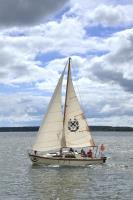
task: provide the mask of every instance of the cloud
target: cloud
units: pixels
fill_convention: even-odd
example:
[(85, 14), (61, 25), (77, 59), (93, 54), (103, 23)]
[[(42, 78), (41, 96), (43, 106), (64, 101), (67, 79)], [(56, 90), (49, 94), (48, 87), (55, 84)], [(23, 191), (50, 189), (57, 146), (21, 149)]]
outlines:
[(126, 92), (116, 84), (111, 85), (111, 83), (107, 84), (104, 82), (100, 82), (96, 80), (93, 79), (92, 81), (86, 78), (81, 77), (83, 78), (78, 80), (78, 88), (77, 93), (80, 93), (79, 98), (81, 105), (86, 117), (88, 118), (88, 121), (90, 125), (101, 125), (122, 126), (126, 126), (128, 123), (131, 127), (132, 126), (132, 122), (133, 108), (133, 97), (132, 93), (128, 93)]
[(11, 0), (13, 1), (7, 0), (0, 0), (0, 25), (5, 27), (6, 26), (10, 26), (27, 25), (31, 25), (36, 23), (40, 21), (41, 22), (47, 17), (63, 7), (66, 2), (66, 0), (25, 0), (27, 1), (19, 0)]
[[(0, 99), (1, 109), (0, 107), (1, 116), (0, 120), (1, 124), (16, 125), (36, 125), (40, 124), (40, 120), (45, 112), (47, 104), (55, 87), (60, 74), (64, 67), (69, 56), (72, 56), (72, 68), (74, 84), (77, 93), (79, 92), (78, 98), (81, 99), (81, 104), (91, 125), (132, 125), (131, 120), (132, 112), (133, 68), (131, 67), (133, 64), (133, 30), (130, 26), (132, 25), (132, 9), (133, 7), (132, 2), (127, 1), (124, 3), (116, 1), (97, 0), (95, 1), (87, 0), (53, 1), (43, 1), (39, 0), (33, 1), (27, 0), (24, 5), (21, 0), (4, 1), (1, 1), (0, 14), (1, 19), (0, 26), (4, 29), (1, 29), (0, 36)], [(96, 27), (96, 31), (99, 31), (99, 24), (103, 33), (101, 35), (93, 33), (93, 27)], [(60, 12), (67, 1), (68, 8)], [(105, 34), (109, 29), (114, 30), (109, 34)], [(122, 27), (117, 29), (111, 27), (118, 27)], [(9, 5), (8, 13), (6, 10)], [(51, 18), (47, 17), (55, 16)], [(89, 32), (90, 28), (92, 32)]]
[(93, 25), (97, 25), (99, 24), (106, 27), (115, 26), (123, 26), (127, 25), (132, 24), (132, 19), (133, 15), (131, 10), (133, 9), (133, 5), (113, 5), (115, 6), (109, 5), (105, 5), (103, 4), (94, 9), (94, 12), (88, 15), (88, 21), (92, 23)]
[(114, 67), (116, 71), (120, 72), (119, 70), (119, 68), (124, 75), (124, 78), (131, 79), (133, 79), (133, 68), (131, 67), (133, 64), (133, 28), (132, 28), (130, 29), (129, 29), (122, 31), (118, 33), (116, 33), (108, 40), (108, 44), (110, 45), (111, 50), (110, 54), (106, 57), (107, 62), (111, 64), (109, 65)]
[[(90, 62), (90, 70), (86, 73), (88, 74), (90, 78), (94, 79), (96, 78), (104, 83), (112, 84), (116, 84), (122, 87), (125, 91), (132, 92), (133, 92), (133, 70), (131, 66), (133, 65), (133, 29), (128, 29), (112, 35), (112, 37), (106, 39), (106, 45), (110, 47), (110, 52), (105, 55), (103, 55), (100, 57), (93, 57)], [(89, 74), (92, 73), (92, 75)]]
[(95, 76), (100, 80), (103, 82), (109, 82), (115, 84), (115, 83), (121, 86), (121, 88), (122, 86), (124, 90), (131, 92), (133, 92), (133, 80), (131, 80), (124, 78), (122, 72), (118, 72), (104, 69), (100, 66), (99, 65), (94, 67), (93, 66), (92, 72), (94, 75)]
[(131, 1), (127, 1), (124, 3), (121, 1), (111, 1), (111, 2), (104, 0), (100, 1), (100, 0), (93, 1), (84, 0), (84, 3), (80, 2), (83, 0), (76, 0), (78, 1), (72, 0), (71, 1), (71, 9), (65, 14), (68, 16), (72, 16), (72, 15), (78, 18), (84, 25), (85, 26), (95, 26), (100, 25), (105, 27), (109, 27), (120, 26), (120, 27), (124, 26), (128, 26), (133, 24), (132, 17), (133, 19), (133, 14), (132, 9), (133, 11), (133, 6)]
[[(14, 93), (3, 95), (4, 94), (0, 93), (0, 104), (4, 106), (1, 106), (0, 109), (0, 114), (1, 112), (0, 121), (0, 126), (4, 125), (5, 126), (14, 126), (14, 125), (18, 126), (22, 126), (27, 124), (34, 125), (38, 125), (38, 122), (40, 125), (40, 121), (41, 121), (44, 114), (45, 113), (47, 104), (48, 104), (49, 98), (47, 98), (34, 92), (35, 93), (23, 92), (19, 92), (12, 94)], [(10, 102), (9, 100), (10, 98)]]
[[(56, 79), (60, 70), (61, 72), (62, 62), (65, 56), (69, 56), (75, 54), (85, 54), (87, 51), (96, 49), (100, 51), (105, 48), (104, 40), (94, 37), (88, 38), (85, 31), (82, 26), (82, 24), (75, 19), (71, 19), (64, 18), (60, 22), (52, 21), (48, 22), (43, 25), (34, 26), (34, 28), (16, 28), (6, 29), (1, 31), (0, 40), (0, 47), (1, 45), (0, 54), (0, 78), (1, 76), (0, 82), (6, 84), (14, 84), (30, 82), (35, 82), (40, 81), (46, 79), (43, 77), (49, 77), (45, 74), (50, 74), (51, 68), (54, 72), (55, 65), (59, 70), (57, 73), (53, 72)], [(51, 52), (58, 52), (58, 55), (61, 55), (62, 59), (58, 60), (59, 59), (53, 59), (53, 63), (49, 61), (49, 62), (41, 60), (37, 60), (37, 55), (41, 54), (45, 55)], [(23, 31), (24, 35), (20, 35)]]

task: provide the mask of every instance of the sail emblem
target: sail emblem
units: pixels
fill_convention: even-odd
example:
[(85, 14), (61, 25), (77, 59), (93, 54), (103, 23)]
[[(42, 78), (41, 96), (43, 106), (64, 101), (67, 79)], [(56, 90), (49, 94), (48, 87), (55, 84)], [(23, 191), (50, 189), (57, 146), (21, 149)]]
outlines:
[(78, 123), (77, 119), (74, 118), (73, 122), (71, 119), (68, 121), (68, 130), (71, 130), (69, 131), (74, 132), (78, 130), (79, 128), (79, 121)]

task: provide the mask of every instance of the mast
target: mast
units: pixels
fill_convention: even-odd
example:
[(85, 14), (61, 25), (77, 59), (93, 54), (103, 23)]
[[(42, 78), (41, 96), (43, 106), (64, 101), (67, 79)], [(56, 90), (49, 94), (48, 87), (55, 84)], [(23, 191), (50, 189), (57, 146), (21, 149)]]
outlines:
[(66, 88), (65, 101), (64, 109), (63, 124), (63, 128), (62, 143), (62, 147), (66, 147), (66, 143), (65, 132), (65, 125), (66, 113), (67, 103), (68, 89), (68, 85), (70, 73), (70, 65), (71, 59), (70, 57), (68, 61), (68, 65), (67, 80)]

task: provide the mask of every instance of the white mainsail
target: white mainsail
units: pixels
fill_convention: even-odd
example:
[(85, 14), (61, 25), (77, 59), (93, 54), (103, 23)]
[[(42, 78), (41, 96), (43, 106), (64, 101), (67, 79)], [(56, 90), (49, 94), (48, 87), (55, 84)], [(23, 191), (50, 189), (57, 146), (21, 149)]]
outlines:
[(70, 59), (69, 59), (67, 79), (66, 95), (65, 100), (64, 113), (64, 117), (62, 113), (61, 98), (61, 92), (63, 79), (65, 71), (65, 68), (60, 78), (56, 87), (53, 95), (49, 104), (47, 112), (44, 118), (40, 127), (36, 141), (32, 149), (35, 151), (48, 151), (58, 149), (64, 147), (80, 147), (95, 146), (94, 142), (90, 133), (87, 122), (85, 119), (76, 95), (72, 81), (71, 74), (70, 63)]
[(70, 60), (69, 58), (68, 74), (66, 98), (64, 118), (64, 135), (66, 146), (67, 147), (80, 147), (91, 146), (95, 146), (94, 141), (90, 133), (87, 122), (85, 119), (76, 95), (72, 81), (71, 74), (70, 64)]
[(46, 114), (44, 118), (40, 127), (36, 141), (32, 149), (38, 151), (47, 151), (57, 149), (61, 147), (61, 143), (63, 127), (63, 118), (61, 106), (61, 91), (63, 78), (65, 70), (65, 68), (60, 78), (56, 87), (53, 95), (49, 104), (49, 106)]

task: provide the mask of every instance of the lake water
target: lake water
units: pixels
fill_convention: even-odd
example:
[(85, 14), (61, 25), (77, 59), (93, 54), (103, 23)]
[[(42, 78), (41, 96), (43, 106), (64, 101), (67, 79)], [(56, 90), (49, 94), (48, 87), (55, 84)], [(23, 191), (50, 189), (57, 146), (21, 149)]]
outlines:
[(2, 133), (1, 131), (0, 136), (0, 200), (113, 200), (133, 200), (133, 132), (94, 132), (92, 133), (97, 143), (99, 144), (103, 143), (106, 144), (109, 158), (106, 164), (102, 165), (95, 166), (81, 167), (66, 167), (52, 166), (48, 167), (36, 166), (32, 166), (32, 165), (27, 155), (27, 149), (31, 149), (30, 148), (37, 132), (14, 132)]

